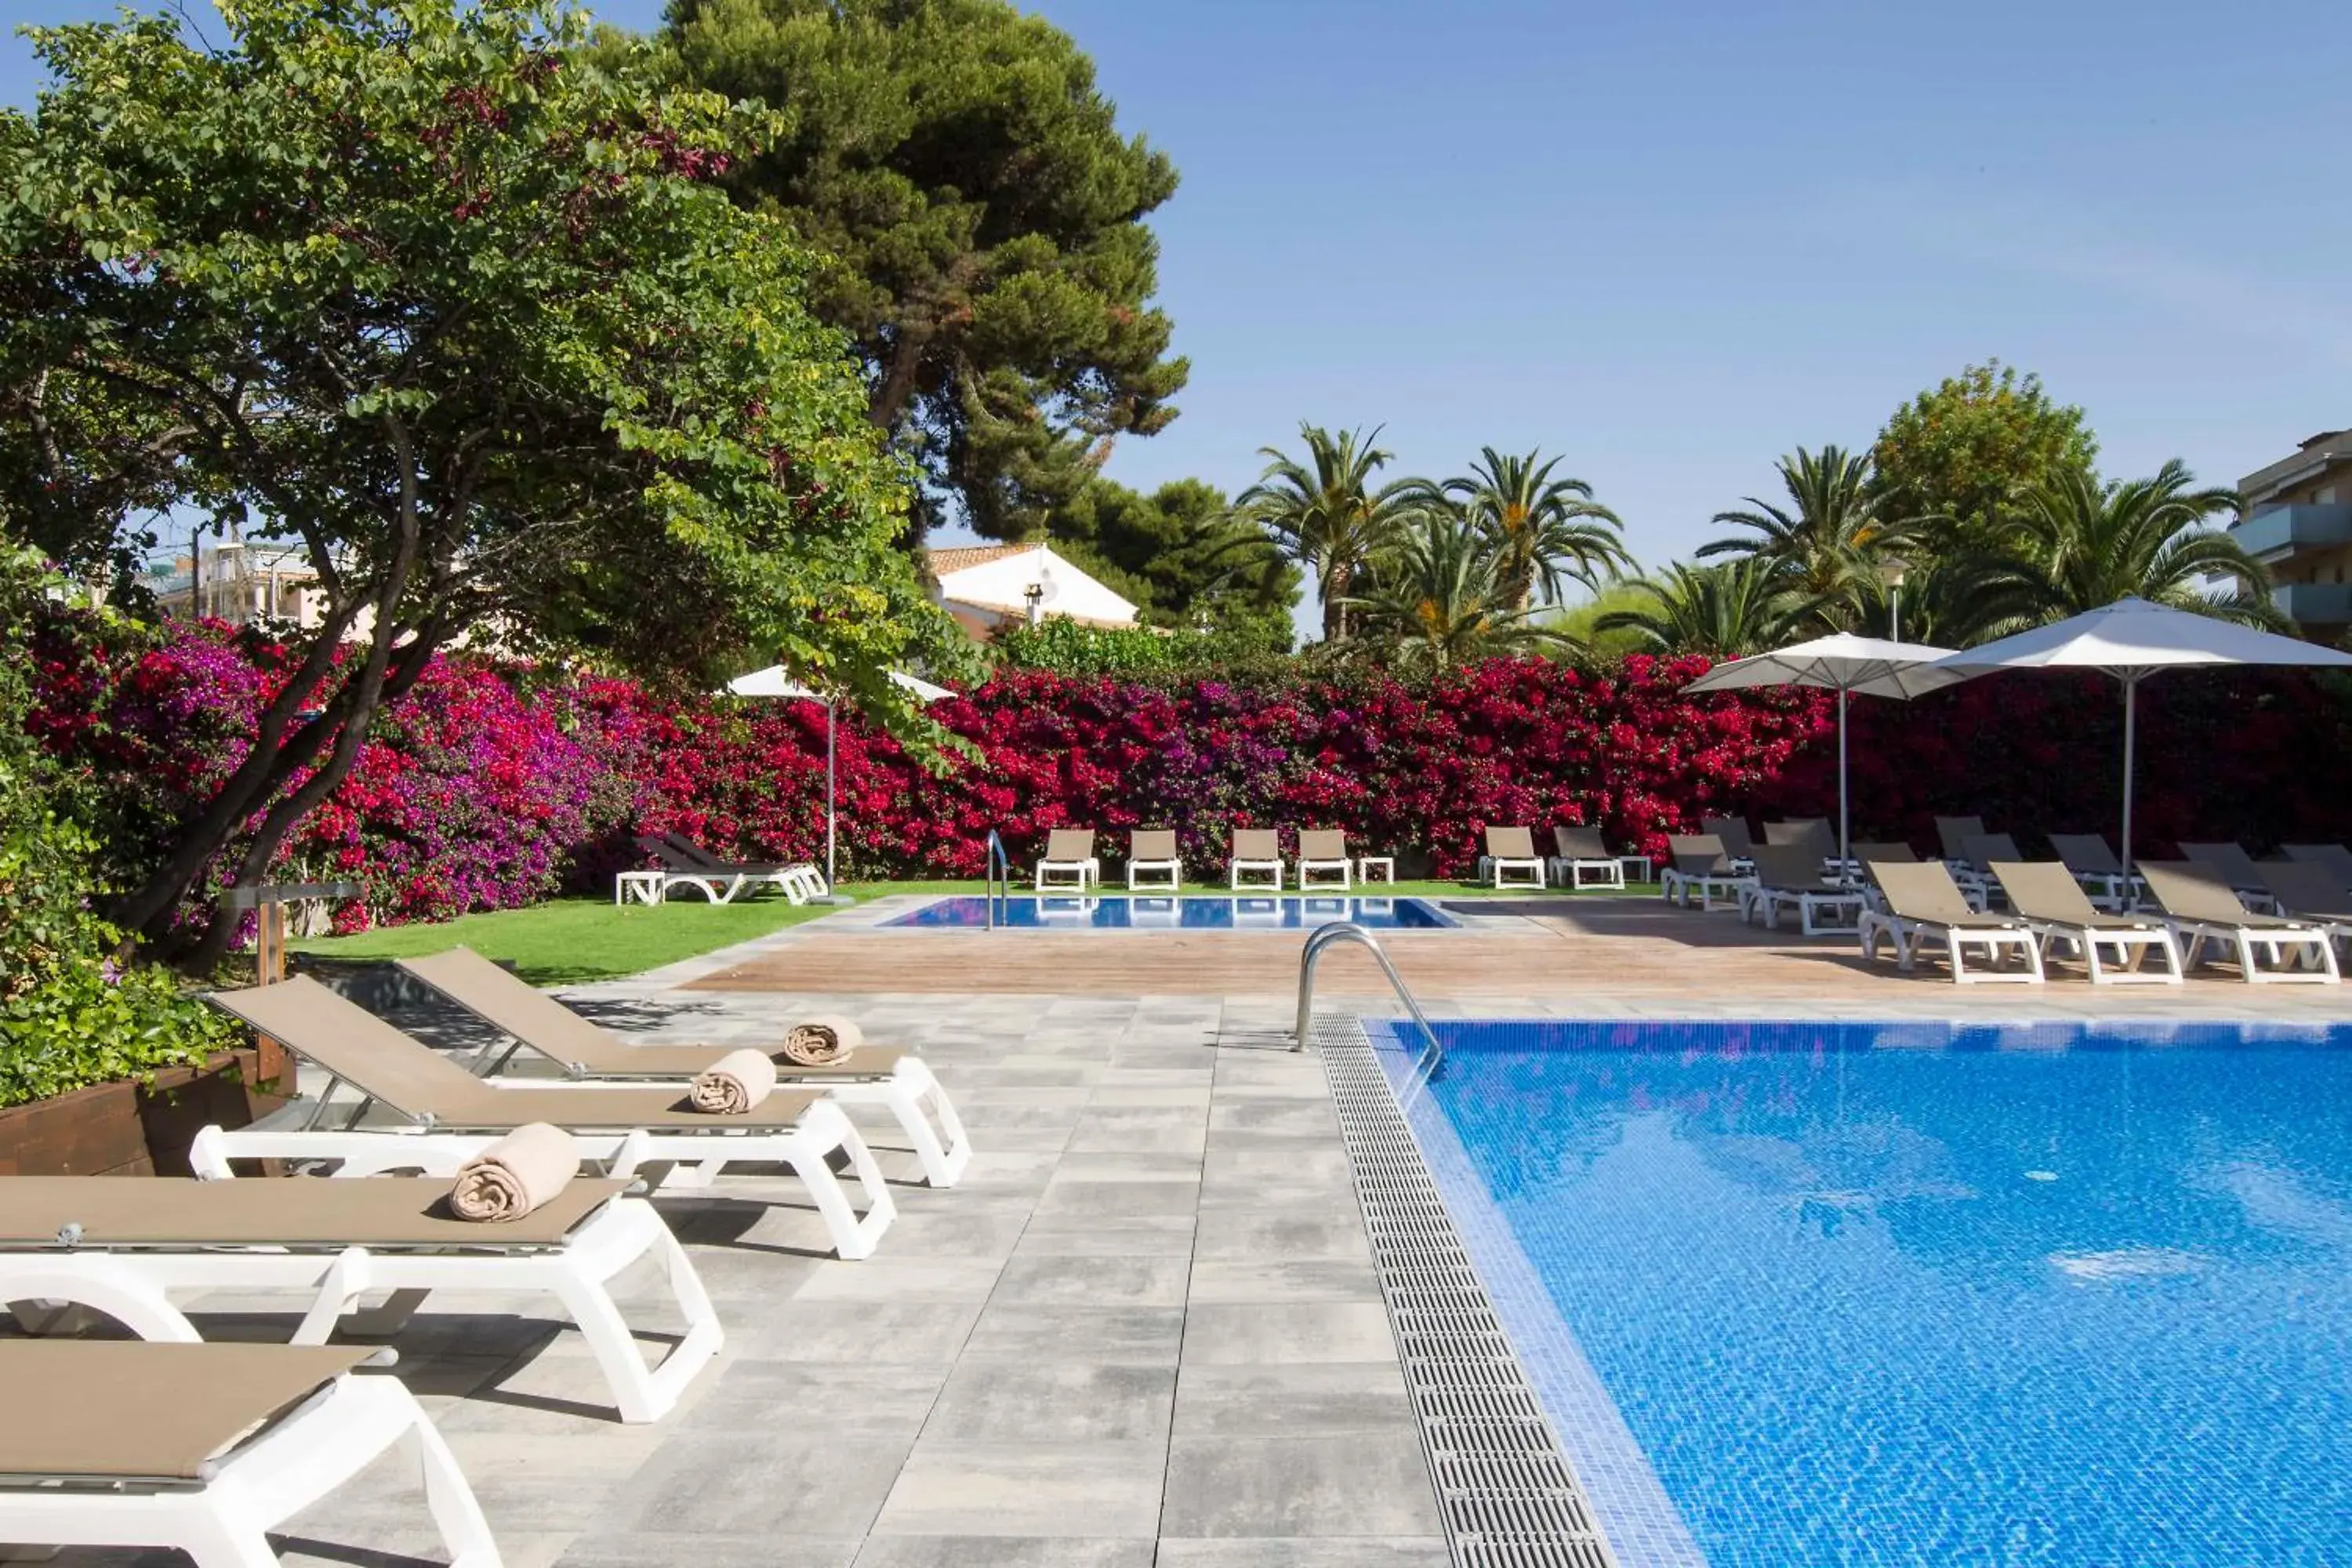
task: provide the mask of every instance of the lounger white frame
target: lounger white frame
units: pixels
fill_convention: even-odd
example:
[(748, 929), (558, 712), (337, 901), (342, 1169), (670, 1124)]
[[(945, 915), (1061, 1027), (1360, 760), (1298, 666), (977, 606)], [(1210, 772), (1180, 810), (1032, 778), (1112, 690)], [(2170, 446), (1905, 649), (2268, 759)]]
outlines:
[[(557, 1247), (499, 1250), (495, 1226), (484, 1226), (482, 1250), (372, 1249), (355, 1245), (332, 1251), (142, 1244), (133, 1248), (91, 1245), (37, 1250), (0, 1249), (0, 1302), (68, 1302), (103, 1313), (146, 1340), (193, 1342), (201, 1336), (167, 1295), (171, 1290), (287, 1291), (311, 1297), (291, 1343), (325, 1344), (349, 1315), (353, 1330), (372, 1336), (395, 1333), (432, 1289), (531, 1291), (554, 1296), (579, 1327), (626, 1424), (653, 1422), (666, 1415), (724, 1343), (721, 1324), (691, 1262), (656, 1211), (642, 1199), (617, 1196), (583, 1222)], [(614, 1277), (646, 1258), (658, 1265), (688, 1329), (656, 1368), (649, 1368), (608, 1286)], [(191, 1144), (191, 1167), (206, 1179), (232, 1179), (231, 1159), (263, 1158), (247, 1135), (209, 1126)], [(354, 1312), (362, 1294), (392, 1291), (383, 1306)]]
[[(2185, 983), (2184, 958), (2173, 931), (2160, 921), (2129, 928), (2093, 927), (2021, 917), (2039, 938), (2045, 963), (2053, 943), (2063, 942), (2082, 956), (2093, 984), (2181, 984)], [(2164, 957), (2164, 970), (2153, 973), (2138, 966), (2151, 950)], [(2111, 964), (2101, 962), (2101, 947), (2113, 947), (2116, 955)]]
[[(1338, 888), (1343, 892), (1351, 890), (1355, 874), (1354, 865), (1345, 854), (1336, 858), (1307, 858), (1302, 853), (1296, 864), (1297, 885), (1302, 892), (1315, 885), (1314, 879), (1318, 874), (1327, 878), (1336, 872)], [(1277, 886), (1279, 886), (1279, 865), (1277, 861)], [(1341, 844), (1345, 849), (1345, 837), (1342, 834)]]
[[(2176, 940), (2183, 941), (2181, 955), (2186, 967), (2193, 970), (2201, 960), (2207, 941), (2229, 946), (2240, 968), (2242, 978), (2248, 984), (2310, 983), (2336, 984), (2341, 979), (2329, 928), (2321, 922), (2297, 921), (2292, 928), (2257, 927), (2168, 916), (2167, 921)], [(2295, 950), (2305, 955), (2300, 967), (2287, 968), (2286, 950)], [(2273, 968), (2263, 969), (2257, 963), (2257, 952), (2266, 952)]]
[[(1596, 857), (1580, 857), (1555, 854), (1547, 858), (1551, 879), (1562, 888), (1577, 890), (1589, 887), (1602, 887), (1622, 891), (1626, 886), (1623, 858), (1605, 854)], [(1587, 873), (1592, 873), (1591, 880), (1587, 879)], [(1555, 830), (1555, 848), (1559, 845)]]
[[(1742, 923), (1752, 923), (1752, 917), (1760, 910), (1767, 930), (1778, 930), (1781, 907), (1793, 906), (1799, 910), (1801, 934), (1810, 937), (1819, 934), (1856, 934), (1871, 901), (1859, 889), (1801, 889), (1769, 886), (1758, 881), (1745, 885), (1740, 894)], [(1849, 911), (1841, 919), (1838, 911)]]
[[(1035, 865), (1035, 892), (1045, 893), (1053, 884), (1066, 886), (1082, 894), (1090, 887), (1100, 888), (1100, 864), (1098, 856), (1081, 859), (1063, 860), (1040, 859)], [(1075, 878), (1075, 881), (1062, 882), (1065, 878)]]
[[(642, 1176), (654, 1190), (707, 1190), (730, 1163), (786, 1164), (793, 1169), (814, 1204), (841, 1259), (870, 1258), (896, 1215), (895, 1202), (867, 1144), (835, 1099), (814, 1101), (792, 1128), (728, 1128), (710, 1131), (639, 1129), (625, 1132), (571, 1130), (583, 1158), (613, 1177)], [(465, 1161), (496, 1142), (504, 1132), (450, 1131), (429, 1124), (402, 1123), (376, 1127), (246, 1129), (222, 1132), (215, 1145), (225, 1159), (281, 1159), (337, 1162), (336, 1176), (368, 1176), (412, 1170), (453, 1178)], [(867, 1206), (861, 1219), (830, 1162), (835, 1153), (845, 1157)], [(313, 1123), (330, 1108), (323, 1099), (314, 1104)], [(625, 1089), (629, 1085), (603, 1081), (580, 1087)]]
[[(1545, 860), (1540, 855), (1530, 857), (1500, 857), (1484, 852), (1478, 858), (1478, 878), (1498, 890), (1510, 887), (1520, 887), (1540, 891), (1548, 886)], [(1507, 879), (1515, 874), (1523, 874), (1533, 879), (1527, 882), (1514, 882)], [(1529, 847), (1533, 848), (1532, 833), (1529, 829)]]
[(479, 1505), (449, 1448), (408, 1390), (394, 1376), (345, 1373), (254, 1439), (225, 1455), (213, 1474), (196, 1487), (145, 1487), (130, 1482), (97, 1487), (0, 1487), (0, 1540), (48, 1545), (177, 1548), (202, 1568), (276, 1568), (281, 1560), (267, 1540), (268, 1531), (331, 1493), (397, 1444), (421, 1470), (428, 1508), (455, 1568), (500, 1568), (501, 1559)]
[[(1125, 868), (1128, 891), (1132, 892), (1142, 890), (1149, 887), (1150, 890), (1174, 892), (1181, 890), (1182, 863), (1180, 857), (1140, 860), (1129, 858)], [(1163, 873), (1166, 879), (1165, 882), (1147, 883), (1142, 879), (1147, 877)]]
[[(1962, 928), (1931, 921), (1911, 921), (1877, 909), (1864, 909), (1858, 921), (1859, 939), (1864, 962), (1875, 963), (1878, 942), (1883, 936), (1892, 942), (1901, 972), (1916, 969), (1916, 950), (1921, 937), (1942, 939), (1955, 984), (2013, 982), (2041, 984), (2046, 979), (2037, 934), (2026, 924)], [(1964, 962), (1964, 952), (1970, 948), (1982, 948), (1988, 963), (1998, 965), (2001, 950), (2013, 947), (2025, 961), (2026, 968), (2017, 973), (1997, 968), (1970, 971)]]

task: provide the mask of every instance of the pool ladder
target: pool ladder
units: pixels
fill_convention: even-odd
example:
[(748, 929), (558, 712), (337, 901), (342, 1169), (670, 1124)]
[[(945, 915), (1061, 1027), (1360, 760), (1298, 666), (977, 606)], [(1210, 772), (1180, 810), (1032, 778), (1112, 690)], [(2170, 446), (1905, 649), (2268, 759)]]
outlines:
[(987, 929), (992, 930), (996, 928), (999, 893), (1010, 904), (1010, 871), (1009, 858), (997, 829), (988, 831), (985, 844), (987, 858), (984, 889), (984, 899)]
[(1359, 944), (1370, 951), (1422, 1034), (1425, 1047), (1415, 1064), (1416, 1073), (1432, 1074), (1444, 1066), (1444, 1050), (1420, 1005), (1377, 940), (1362, 925), (1344, 921), (1327, 923), (1318, 928), (1306, 941), (1301, 956), (1293, 1052), (1303, 1051), (1311, 1030), (1316, 969), (1323, 951), (1342, 942)]

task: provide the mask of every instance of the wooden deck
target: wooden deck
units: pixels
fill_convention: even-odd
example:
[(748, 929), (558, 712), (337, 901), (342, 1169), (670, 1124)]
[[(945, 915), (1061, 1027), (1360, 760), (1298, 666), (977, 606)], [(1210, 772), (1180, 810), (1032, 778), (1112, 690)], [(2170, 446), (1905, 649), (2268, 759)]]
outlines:
[[(2242, 1005), (2256, 1015), (2352, 1014), (2347, 987), (2246, 986), (2224, 971), (2209, 969), (2185, 987), (2090, 987), (2077, 965), (2055, 963), (2048, 985), (1952, 985), (1938, 963), (1903, 976), (1887, 958), (1866, 967), (1852, 937), (1806, 938), (1743, 926), (1733, 913), (1675, 910), (1653, 898), (1580, 900), (1556, 913), (1478, 923), (1494, 929), (1383, 931), (1380, 940), (1408, 983), (1423, 1000), (1466, 1004), (1491, 997), (1669, 1005), (1694, 1000), (1787, 1008), (1818, 1004), (1841, 1011), (1874, 1001), (1935, 1002), (1968, 1009), (2042, 999), (2122, 1016)], [(828, 930), (818, 924), (761, 957), (695, 982), (693, 990), (866, 994), (1288, 996), (1294, 993), (1304, 932)], [(1318, 981), (1325, 994), (1377, 995), (1387, 989), (1363, 951), (1344, 945), (1326, 952)]]

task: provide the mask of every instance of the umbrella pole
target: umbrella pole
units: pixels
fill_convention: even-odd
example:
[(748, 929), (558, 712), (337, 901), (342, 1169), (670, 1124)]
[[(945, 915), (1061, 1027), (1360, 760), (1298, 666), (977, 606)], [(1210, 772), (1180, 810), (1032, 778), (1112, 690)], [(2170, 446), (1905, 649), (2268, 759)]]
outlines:
[(2137, 677), (2136, 672), (2125, 675), (2124, 687), (2126, 699), (2121, 845), (2120, 860), (2126, 879), (2126, 892), (2132, 867), (2132, 818), (2136, 736), (2136, 694)]
[(836, 809), (835, 748), (836, 710), (833, 700), (827, 699), (825, 705), (827, 722), (827, 840), (825, 877), (828, 894), (833, 891), (835, 881)]
[(1848, 791), (1848, 766), (1847, 712), (1850, 691), (1842, 686), (1839, 689), (1839, 784), (1840, 789), (1838, 881), (1843, 884), (1849, 876), (1850, 854)]

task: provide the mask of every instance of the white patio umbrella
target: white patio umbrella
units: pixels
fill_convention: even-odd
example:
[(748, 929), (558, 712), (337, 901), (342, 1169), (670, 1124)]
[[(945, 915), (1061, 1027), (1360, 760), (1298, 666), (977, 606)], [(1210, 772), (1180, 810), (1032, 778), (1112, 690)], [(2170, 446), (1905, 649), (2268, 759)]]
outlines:
[(1968, 678), (1938, 667), (1951, 650), (1840, 633), (1817, 638), (1780, 649), (1717, 665), (1684, 689), (1696, 692), (1796, 685), (1830, 689), (1838, 693), (1839, 772), (1839, 859), (1841, 878), (1849, 858), (1847, 709), (1851, 694), (1877, 695), (1906, 700)]
[[(834, 696), (794, 681), (780, 664), (769, 667), (730, 680), (727, 690), (738, 696), (819, 701), (824, 708), (826, 719), (826, 795), (827, 837), (825, 877), (828, 889), (835, 881), (836, 812), (835, 743), (836, 711)], [(928, 705), (956, 693), (903, 672), (891, 671), (887, 678)]]
[(2196, 666), (2352, 666), (2351, 653), (2128, 596), (2110, 605), (1948, 656), (1937, 666), (1966, 679), (2002, 669), (2063, 668), (2095, 668), (2121, 681), (2126, 700), (2120, 858), (2127, 873), (2132, 862), (2132, 817), (2137, 684), (2163, 669)]

